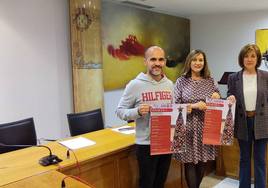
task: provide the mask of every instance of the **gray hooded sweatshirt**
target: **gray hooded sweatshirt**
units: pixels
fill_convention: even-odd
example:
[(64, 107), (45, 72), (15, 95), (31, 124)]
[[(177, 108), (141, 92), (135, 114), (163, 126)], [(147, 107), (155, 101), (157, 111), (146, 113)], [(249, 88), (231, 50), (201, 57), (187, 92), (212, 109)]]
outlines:
[(135, 120), (136, 124), (136, 144), (145, 145), (150, 145), (150, 113), (145, 116), (140, 116), (138, 113), (138, 107), (141, 103), (145, 103), (150, 105), (163, 106), (167, 105), (172, 103), (173, 85), (172, 81), (171, 81), (165, 76), (158, 82), (156, 81), (146, 74), (140, 73), (135, 79), (130, 81), (127, 85), (123, 94), (122, 98), (121, 98), (116, 111), (117, 116), (121, 119), (126, 121), (131, 120)]

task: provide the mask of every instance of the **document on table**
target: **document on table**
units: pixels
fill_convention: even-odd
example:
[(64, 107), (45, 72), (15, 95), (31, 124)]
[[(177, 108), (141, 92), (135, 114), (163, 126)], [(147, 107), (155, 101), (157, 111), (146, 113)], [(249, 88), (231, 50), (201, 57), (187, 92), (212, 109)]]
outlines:
[(125, 126), (117, 127), (118, 128), (114, 128), (111, 130), (125, 134), (134, 134), (135, 132), (135, 127), (130, 126), (126, 125)]
[(83, 137), (77, 137), (79, 138), (74, 138), (69, 140), (61, 141), (59, 143), (65, 146), (70, 149), (74, 150), (75, 149), (79, 149), (84, 147), (91, 146), (96, 144), (97, 143), (93, 141)]

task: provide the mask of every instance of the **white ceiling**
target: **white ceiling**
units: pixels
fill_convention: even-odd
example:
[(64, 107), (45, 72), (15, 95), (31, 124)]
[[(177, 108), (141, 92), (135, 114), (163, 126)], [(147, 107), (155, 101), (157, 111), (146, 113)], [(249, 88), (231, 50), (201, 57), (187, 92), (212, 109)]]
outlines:
[[(195, 15), (214, 14), (218, 13), (239, 12), (245, 11), (268, 10), (268, 0), (127, 0), (131, 2), (152, 6), (156, 8), (150, 9), (153, 11), (160, 12), (164, 12), (168, 14), (189, 17), (187, 16)], [(106, 1), (118, 3), (125, 1), (126, 0), (103, 0)]]

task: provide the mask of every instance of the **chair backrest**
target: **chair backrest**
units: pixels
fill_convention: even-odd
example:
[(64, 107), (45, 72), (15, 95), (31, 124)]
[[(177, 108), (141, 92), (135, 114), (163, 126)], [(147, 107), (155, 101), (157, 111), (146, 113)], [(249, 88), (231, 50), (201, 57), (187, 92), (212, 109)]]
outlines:
[[(33, 118), (28, 118), (21, 120), (17, 121), (8, 123), (0, 124), (0, 143), (2, 143), (8, 145), (36, 145), (37, 141), (35, 127)], [(19, 149), (22, 149), (23, 147), (3, 146), (0, 146), (0, 154), (3, 153)]]
[(88, 112), (75, 113), (67, 114), (67, 115), (71, 136), (74, 136), (90, 132), (100, 130), (104, 128), (104, 125), (102, 116), (101, 109), (95, 109), (97, 110), (87, 111)]

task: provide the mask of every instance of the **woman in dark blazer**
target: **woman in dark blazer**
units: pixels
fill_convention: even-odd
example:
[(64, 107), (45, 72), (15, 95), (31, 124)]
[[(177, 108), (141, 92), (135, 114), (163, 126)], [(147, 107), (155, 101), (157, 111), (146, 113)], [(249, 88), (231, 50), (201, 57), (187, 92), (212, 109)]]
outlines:
[(250, 188), (251, 180), (251, 160), (252, 146), (253, 144), (254, 164), (254, 175), (255, 179), (254, 183), (256, 188), (266, 188), (266, 166), (265, 162), (266, 150), (266, 143), (268, 136), (268, 72), (257, 69), (261, 63), (261, 53), (257, 45), (252, 44), (248, 44), (241, 49), (238, 59), (240, 66), (242, 70), (229, 76), (228, 83), (228, 99), (232, 101), (236, 101), (236, 108), (234, 132), (235, 136), (238, 140), (240, 149), (240, 156), (239, 187), (242, 188)]

